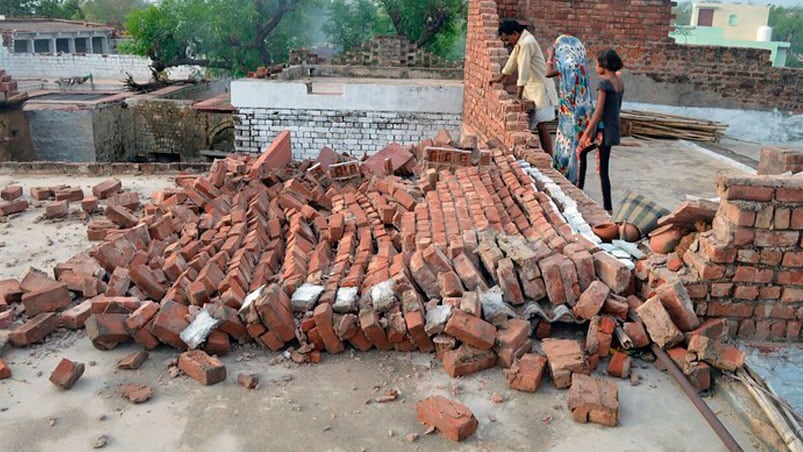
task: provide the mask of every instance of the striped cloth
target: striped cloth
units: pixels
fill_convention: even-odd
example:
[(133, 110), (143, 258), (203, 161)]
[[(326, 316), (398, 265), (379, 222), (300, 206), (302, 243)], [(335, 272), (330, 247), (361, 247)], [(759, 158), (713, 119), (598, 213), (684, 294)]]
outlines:
[(642, 237), (648, 234), (657, 227), (658, 220), (662, 217), (671, 213), (671, 212), (645, 197), (628, 191), (612, 217), (615, 223), (629, 223), (635, 225), (640, 231)]

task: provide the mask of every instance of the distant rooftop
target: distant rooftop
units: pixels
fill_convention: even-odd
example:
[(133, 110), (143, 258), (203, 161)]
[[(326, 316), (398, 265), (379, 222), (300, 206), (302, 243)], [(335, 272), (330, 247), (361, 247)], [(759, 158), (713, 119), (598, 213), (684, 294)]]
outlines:
[(58, 19), (34, 18), (6, 18), (0, 21), (0, 32), (39, 32), (62, 31), (80, 31), (89, 29), (100, 30), (113, 30), (113, 27), (102, 24), (84, 21), (77, 21)]

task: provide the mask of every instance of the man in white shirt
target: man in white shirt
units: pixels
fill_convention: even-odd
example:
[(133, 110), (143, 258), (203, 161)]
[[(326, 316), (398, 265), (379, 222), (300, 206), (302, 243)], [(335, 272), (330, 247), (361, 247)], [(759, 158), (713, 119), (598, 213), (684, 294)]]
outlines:
[(514, 46), (508, 60), (500, 75), (490, 83), (499, 83), (506, 77), (518, 71), (516, 100), (520, 102), (529, 101), (534, 103), (535, 108), (530, 114), (530, 128), (538, 132), (541, 146), (549, 155), (553, 154), (552, 140), (545, 123), (555, 118), (555, 106), (557, 102), (557, 95), (554, 85), (549, 90), (549, 84), (553, 83), (546, 78), (546, 63), (542, 51), (535, 38), (518, 22), (514, 20), (505, 20), (500, 25), (498, 31), (499, 36), (507, 45)]

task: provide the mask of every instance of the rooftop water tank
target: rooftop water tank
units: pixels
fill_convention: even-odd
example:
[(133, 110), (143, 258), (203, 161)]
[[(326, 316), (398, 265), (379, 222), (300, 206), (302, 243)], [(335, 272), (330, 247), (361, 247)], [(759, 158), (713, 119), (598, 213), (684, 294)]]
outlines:
[(772, 40), (772, 31), (773, 31), (772, 27), (767, 26), (763, 25), (758, 27), (756, 37), (756, 41), (763, 42), (768, 42)]

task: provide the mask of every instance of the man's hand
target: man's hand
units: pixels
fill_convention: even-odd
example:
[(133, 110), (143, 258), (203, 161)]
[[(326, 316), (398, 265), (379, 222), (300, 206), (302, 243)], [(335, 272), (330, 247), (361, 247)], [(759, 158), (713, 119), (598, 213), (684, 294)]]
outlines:
[(489, 86), (490, 86), (497, 83), (501, 83), (505, 76), (504, 74), (500, 74), (495, 78), (490, 80), (489, 82)]

